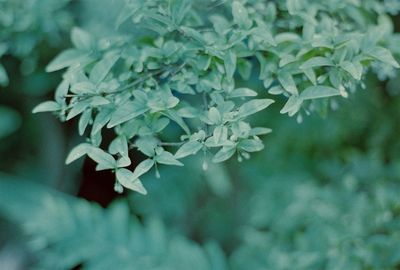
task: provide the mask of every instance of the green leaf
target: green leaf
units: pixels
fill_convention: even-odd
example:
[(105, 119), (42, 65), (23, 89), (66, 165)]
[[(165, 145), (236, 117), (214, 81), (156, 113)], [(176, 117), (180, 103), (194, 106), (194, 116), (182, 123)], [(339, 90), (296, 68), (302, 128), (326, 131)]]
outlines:
[(309, 69), (304, 69), (304, 73), (314, 86), (315, 85), (317, 84), (317, 80), (315, 72), (312, 68), (307, 68)]
[(214, 141), (215, 144), (213, 145), (220, 145), (224, 144), (227, 140), (228, 135), (228, 131), (227, 127), (223, 126), (216, 126), (213, 132), (213, 136), (212, 137)]
[(208, 113), (208, 117), (211, 122), (211, 123), (216, 124), (220, 124), (222, 121), (222, 117), (219, 111), (216, 107), (211, 107), (213, 108), (210, 108)]
[(264, 146), (261, 140), (247, 139), (246, 139), (239, 142), (237, 147), (247, 152), (254, 152), (261, 151), (264, 147)]
[(90, 73), (89, 78), (93, 83), (98, 84), (103, 81), (119, 58), (120, 56), (116, 54), (110, 54), (106, 56), (96, 64), (93, 68)]
[(229, 79), (232, 79), (235, 71), (236, 69), (236, 54), (231, 50), (230, 50), (226, 53), (225, 54), (224, 59), (224, 63), (225, 67), (226, 75)]
[(110, 104), (110, 100), (107, 99), (107, 98), (100, 96), (96, 95), (98, 96), (95, 96), (91, 98), (90, 99), (90, 105), (93, 107), (98, 107), (102, 105), (105, 105)]
[(131, 161), (129, 157), (130, 156), (124, 156), (120, 157), (117, 161), (117, 167), (119, 168), (126, 167), (130, 165), (131, 165)]
[(131, 17), (134, 16), (136, 12), (140, 9), (140, 5), (136, 4), (136, 3), (131, 1), (131, 2), (128, 1), (124, 7), (122, 9), (118, 15), (116, 22), (116, 28), (117, 28), (123, 23)]
[(224, 146), (216, 153), (212, 160), (215, 163), (217, 163), (225, 161), (234, 155), (234, 154), (236, 150), (236, 146)]
[(282, 87), (281, 85), (278, 85), (274, 86), (269, 89), (268, 88), (268, 93), (272, 95), (280, 95), (284, 93), (285, 93), (285, 91)]
[(79, 101), (75, 103), (74, 104), (68, 114), (66, 118), (66, 122), (67, 121), (73, 118), (81, 113), (87, 108), (90, 106), (91, 100), (89, 99), (84, 99), (86, 100)]
[(113, 140), (109, 146), (109, 153), (113, 154), (114, 155), (119, 153), (120, 154), (123, 156), (128, 156), (128, 144), (127, 140), (125, 136), (119, 136)]
[(42, 103), (41, 103), (35, 107), (32, 111), (32, 113), (47, 112), (57, 111), (61, 109), (61, 107), (57, 102), (53, 101), (46, 101)]
[(92, 36), (87, 32), (80, 28), (76, 27), (74, 27), (71, 32), (71, 40), (73, 44), (77, 49), (85, 51), (88, 51), (92, 49), (94, 45)]
[(340, 67), (349, 73), (353, 78), (357, 80), (361, 80), (363, 69), (362, 65), (358, 62), (354, 62), (354, 63), (347, 61), (342, 61), (344, 62), (340, 63)]
[(206, 45), (207, 43), (205, 39), (201, 33), (196, 30), (195, 29), (184, 26), (181, 26), (180, 28), (183, 33), (189, 37), (193, 39), (202, 45)]
[(119, 183), (124, 187), (142, 194), (146, 196), (147, 192), (140, 180), (134, 177), (133, 173), (127, 169), (123, 168), (119, 168), (116, 172), (116, 178)]
[(71, 49), (64, 51), (61, 53), (46, 66), (46, 72), (51, 72), (63, 69), (64, 68), (68, 67), (74, 64), (78, 64), (81, 60), (86, 58), (89, 55), (85, 52), (84, 52), (74, 49)]
[(228, 32), (231, 27), (230, 24), (227, 19), (223, 16), (215, 14), (214, 14), (209, 18), (213, 25), (214, 30), (221, 36), (223, 36)]
[(149, 110), (145, 105), (138, 102), (132, 101), (133, 102), (130, 101), (126, 102), (122, 105), (117, 107), (116, 110), (112, 113), (110, 121), (106, 127), (111, 128), (120, 124), (128, 121), (138, 116), (143, 114)]
[(92, 111), (93, 110), (89, 109), (83, 112), (79, 120), (78, 128), (80, 137), (81, 136), (83, 135), (89, 123), (92, 119)]
[(147, 159), (143, 161), (136, 166), (132, 177), (135, 179), (139, 178), (141, 176), (146, 173), (153, 167), (155, 163), (153, 159)]
[(228, 94), (229, 99), (230, 98), (248, 97), (252, 97), (257, 96), (257, 92), (248, 88), (238, 88), (233, 90)]
[(378, 60), (382, 62), (390, 65), (396, 68), (400, 68), (400, 66), (398, 62), (395, 59), (390, 51), (383, 47), (377, 46), (367, 52), (367, 54)]
[(137, 146), (139, 151), (140, 151), (144, 154), (151, 157), (154, 156), (155, 152), (155, 148), (157, 147), (157, 143), (158, 143), (156, 139), (152, 137), (142, 137), (138, 139), (137, 139), (135, 143)]
[(177, 159), (183, 158), (190, 155), (195, 155), (203, 146), (203, 144), (197, 141), (189, 141), (181, 146), (175, 154), (174, 157)]
[(298, 90), (295, 82), (292, 76), (292, 75), (287, 72), (282, 72), (278, 74), (278, 79), (282, 86), (285, 90), (293, 95), (298, 95)]
[(97, 167), (96, 168), (97, 171), (111, 169), (113, 169), (117, 166), (116, 161), (113, 157), (113, 156), (101, 149), (96, 147), (92, 147), (88, 150), (87, 154), (91, 159), (98, 163)]
[(300, 67), (302, 69), (307, 69), (316, 67), (327, 66), (334, 66), (334, 64), (331, 59), (330, 59), (326, 57), (321, 57), (317, 56), (319, 57), (314, 57), (310, 59), (303, 63)]
[(339, 90), (335, 88), (327, 86), (323, 86), (319, 85), (317, 86), (312, 86), (305, 89), (300, 95), (300, 97), (304, 100), (323, 98), (340, 95), (341, 94)]
[(249, 133), (249, 136), (256, 136), (268, 134), (272, 132), (272, 129), (263, 127), (255, 127), (257, 128), (252, 128)]
[(173, 21), (178, 25), (179, 25), (190, 10), (191, 9), (192, 1), (193, 0), (169, 0), (170, 9), (170, 13)]
[(60, 84), (57, 87), (55, 91), (55, 100), (58, 102), (64, 102), (69, 89), (70, 83), (68, 79), (64, 78)]
[(155, 158), (155, 162), (167, 165), (183, 166), (183, 164), (174, 157), (174, 155), (169, 152), (165, 151), (160, 152)]
[(341, 70), (338, 68), (332, 68), (329, 73), (329, 80), (331, 84), (334, 88), (339, 88), (342, 83), (342, 78), (343, 78)]
[(238, 59), (237, 61), (237, 65), (238, 71), (241, 77), (245, 80), (249, 80), (250, 76), (251, 76), (252, 68), (252, 64), (251, 62), (244, 59)]
[(299, 110), (302, 104), (303, 100), (301, 97), (293, 95), (294, 96), (290, 96), (288, 100), (280, 112), (282, 114), (289, 113), (290, 117), (291, 116), (297, 113)]
[(110, 121), (111, 115), (111, 110), (107, 109), (103, 109), (98, 113), (97, 114), (94, 119), (94, 123), (93, 124), (91, 133), (94, 134), (98, 132)]
[(96, 86), (92, 83), (89, 81), (85, 81), (83, 82), (79, 82), (72, 85), (70, 89), (71, 92), (80, 95), (88, 94), (92, 94), (96, 93)]
[(183, 129), (186, 134), (190, 134), (190, 130), (188, 126), (182, 118), (176, 111), (172, 110), (166, 110), (168, 111), (164, 111), (161, 113), (176, 123)]
[(234, 1), (232, 5), (232, 13), (234, 20), (234, 22), (242, 28), (246, 29), (250, 28), (252, 23), (248, 16), (248, 13), (245, 7), (239, 2), (238, 1)]
[(286, 4), (288, 11), (290, 15), (295, 15), (301, 8), (301, 2), (298, 0), (286, 0)]
[(2, 106), (0, 106), (0, 140), (3, 138), (8, 136), (17, 130), (20, 126), (22, 121), (21, 118), (20, 114), (15, 110), (8, 107)]
[(70, 152), (65, 162), (67, 164), (69, 164), (87, 154), (89, 151), (93, 146), (87, 143), (83, 143), (74, 147)]
[(269, 106), (273, 103), (274, 103), (274, 100), (270, 99), (254, 99), (252, 100), (247, 102), (242, 105), (239, 109), (239, 117), (245, 117), (253, 114), (258, 112), (259, 111), (263, 110)]
[(151, 128), (154, 133), (159, 133), (163, 130), (169, 125), (170, 121), (168, 118), (159, 118), (161, 119), (157, 119), (153, 124), (152, 122)]

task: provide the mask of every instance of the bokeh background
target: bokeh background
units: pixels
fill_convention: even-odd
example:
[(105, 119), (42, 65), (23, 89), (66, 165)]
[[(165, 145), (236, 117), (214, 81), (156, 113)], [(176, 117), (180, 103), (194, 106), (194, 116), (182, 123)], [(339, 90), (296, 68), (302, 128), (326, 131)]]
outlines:
[[(96, 172), (94, 163), (88, 159), (66, 166), (64, 160), (70, 149), (82, 140), (78, 135), (76, 121), (61, 123), (51, 114), (31, 115), (32, 108), (42, 101), (51, 99), (62, 73), (44, 73), (44, 67), (58, 52), (70, 46), (69, 31), (76, 24), (96, 35), (112, 35), (115, 30), (113, 23), (124, 2), (115, 0), (0, 0), (0, 62), (4, 70), (0, 70), (0, 188), (0, 270), (39, 269), (190, 269), (240, 270), (256, 269), (400, 269), (400, 78), (397, 74), (379, 79), (372, 73), (367, 76), (366, 87), (339, 102), (337, 108), (323, 114), (308, 116), (301, 120), (278, 114), (285, 100), (278, 102), (252, 120), (273, 129), (273, 133), (265, 137), (266, 149), (241, 163), (234, 159), (220, 165), (211, 165), (206, 171), (202, 170), (202, 160), (192, 157), (184, 168), (162, 168), (160, 180), (150, 173), (142, 180), (149, 193), (146, 197), (132, 192), (114, 193), (114, 176), (107, 172)], [(393, 17), (398, 33), (400, 29), (400, 17)], [(134, 162), (139, 163), (142, 157), (137, 153)], [(253, 88), (262, 88), (254, 79)], [(10, 78), (6, 87), (5, 70)]]

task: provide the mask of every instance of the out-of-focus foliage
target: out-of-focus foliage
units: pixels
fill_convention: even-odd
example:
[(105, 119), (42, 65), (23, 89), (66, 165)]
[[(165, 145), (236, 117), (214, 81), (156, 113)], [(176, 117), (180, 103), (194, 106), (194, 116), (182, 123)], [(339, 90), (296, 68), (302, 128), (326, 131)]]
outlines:
[[(166, 269), (216, 269), (212, 264), (215, 259), (224, 261), (217, 257), (221, 251), (215, 243), (210, 243), (206, 245), (205, 249), (180, 235), (170, 234), (158, 219), (149, 219), (144, 227), (132, 216), (126, 203), (122, 202), (116, 202), (105, 211), (98, 206), (83, 200), (78, 200), (60, 193), (12, 179), (7, 180), (7, 176), (1, 175), (0, 190), (0, 209), (15, 221), (23, 225), (24, 229), (31, 238), (29, 246), (39, 255), (37, 265), (40, 269), (71, 269), (79, 265), (86, 269), (100, 270), (105, 269)], [(207, 248), (214, 253), (207, 255)], [(9, 190), (16, 190), (10, 194)]]
[[(55, 111), (62, 121), (67, 121), (79, 116), (79, 134), (83, 136), (90, 125), (87, 141), (73, 149), (67, 159), (66, 164), (86, 155), (98, 163), (97, 170), (112, 170), (116, 176), (115, 190), (122, 192), (123, 187), (147, 194), (139, 178), (153, 168), (159, 176), (158, 165), (183, 165), (180, 159), (202, 152), (205, 160), (209, 155), (214, 163), (226, 161), (236, 153), (239, 160), (248, 159), (251, 153), (264, 149), (260, 136), (270, 133), (270, 128), (250, 126), (249, 117), (269, 107), (275, 99), (266, 98), (267, 91), (270, 95), (282, 95), (289, 98), (280, 112), (291, 116), (318, 111), (325, 111), (330, 107), (338, 105), (335, 96), (346, 97), (361, 84), (372, 64), (382, 78), (390, 76), (399, 65), (388, 48), (396, 41), (389, 12), (397, 14), (399, 6), (387, 1), (325, 1), (303, 0), (269, 1), (206, 1), (200, 4), (192, 0), (174, 1), (159, 0), (145, 1), (128, 0), (115, 21), (116, 28), (129, 24), (133, 31), (122, 31), (99, 38), (80, 28), (74, 28), (70, 34), (74, 47), (61, 53), (45, 68), (50, 72), (65, 69), (62, 81), (55, 93), (55, 101), (47, 101), (35, 107), (34, 112)], [(135, 168), (130, 168), (132, 148), (141, 152), (148, 157)], [(114, 129), (115, 138), (110, 142), (103, 142), (102, 137), (106, 129)], [(254, 73), (263, 85), (264, 91), (253, 91)]]
[[(39, 55), (36, 50), (41, 44), (46, 43), (52, 46), (59, 46), (62, 39), (61, 37), (62, 31), (67, 31), (73, 22), (70, 13), (64, 8), (70, 0), (0, 0), (0, 58), (9, 55), (22, 59), (21, 72), (25, 74), (29, 74), (36, 68)], [(0, 61), (0, 86), (6, 86), (9, 80), (7, 73)]]
[(0, 106), (0, 139), (1, 139), (11, 134), (17, 130), (21, 123), (21, 120), (19, 114), (15, 111), (9, 108), (4, 106)]
[[(68, 39), (66, 35), (70, 30), (74, 21), (74, 16), (72, 12), (72, 3), (68, 0), (0, 0), (0, 139), (2, 139), (0, 149), (0, 170), (14, 171), (19, 169), (19, 173), (26, 169), (27, 173), (32, 176), (36, 174), (29, 168), (23, 168), (25, 165), (21, 158), (28, 160), (34, 152), (39, 153), (40, 157), (34, 160), (39, 161), (44, 159), (43, 148), (35, 144), (41, 136), (36, 136), (37, 133), (47, 134), (39, 128), (45, 118), (34, 120), (30, 113), (31, 108), (47, 93), (53, 90), (57, 83), (58, 78), (57, 74), (46, 74), (43, 67), (56, 53), (68, 45)], [(56, 134), (58, 129), (53, 124), (49, 127)], [(47, 168), (50, 176), (55, 168)], [(51, 147), (51, 142), (56, 135), (51, 138), (47, 137)], [(25, 123), (21, 131), (21, 122)], [(19, 162), (15, 161), (19, 156)], [(48, 152), (54, 150), (49, 148)]]

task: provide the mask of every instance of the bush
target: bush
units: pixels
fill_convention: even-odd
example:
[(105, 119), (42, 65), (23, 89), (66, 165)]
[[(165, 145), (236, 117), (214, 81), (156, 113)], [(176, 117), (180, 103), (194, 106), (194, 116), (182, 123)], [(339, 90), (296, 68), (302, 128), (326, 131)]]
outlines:
[[(9, 90), (15, 88), (13, 80), (28, 80), (41, 70), (60, 73), (43, 75), (38, 82), (53, 86), (55, 77), (62, 76), (53, 100), (46, 101), (34, 107), (33, 112), (52, 112), (62, 121), (73, 121), (73, 126), (34, 129), (32, 144), (41, 149), (46, 146), (34, 143), (42, 136), (57, 144), (76, 145), (65, 160), (70, 163), (86, 155), (96, 163), (92, 166), (86, 159), (82, 176), (80, 166), (75, 164), (69, 172), (60, 172), (64, 166), (54, 161), (42, 164), (12, 156), (6, 147), (1, 149), (9, 165), (7, 174), (0, 175), (0, 212), (8, 220), (20, 226), (29, 242), (24, 246), (33, 259), (25, 263), (43, 269), (276, 269), (396, 269), (400, 266), (399, 201), (398, 195), (400, 168), (398, 133), (399, 99), (397, 70), (399, 53), (396, 15), (400, 9), (398, 1), (325, 1), (301, 0), (271, 1), (198, 1), (182, 0), (68, 2), (49, 1), (45, 9), (40, 1), (30, 1), (32, 13), (19, 12), (20, 1), (0, 0), (5, 9), (0, 18), (6, 30), (0, 30), (0, 37), (8, 47), (5, 68), (12, 70)], [(50, 119), (43, 116), (27, 116), (24, 110), (17, 113), (7, 107), (31, 98), (14, 94), (1, 117), (0, 138), (12, 142), (10, 134), (32, 134), (29, 127)], [(98, 186), (104, 180), (122, 195), (105, 208), (77, 196), (84, 197), (86, 171), (95, 166), (97, 171), (109, 170), (116, 175), (95, 173)], [(60, 185), (60, 178), (40, 184), (32, 182), (51, 172), (51, 165), (57, 166), (53, 175), (74, 180), (68, 185)], [(27, 55), (33, 55), (39, 64), (29, 72), (23, 71)], [(74, 20), (77, 26), (71, 28), (70, 47), (53, 41), (56, 34), (63, 41)], [(6, 24), (8, 14), (17, 14), (26, 25)], [(64, 151), (49, 147), (48, 158), (66, 156)], [(56, 46), (57, 56), (45, 66), (50, 46)], [(13, 41), (18, 36), (29, 36), (33, 43)], [(21, 55), (16, 48), (30, 43), (30, 50)], [(123, 192), (124, 187), (146, 195)], [(23, 166), (37, 174), (21, 173)], [(80, 144), (75, 131), (86, 139)], [(46, 92), (41, 92), (40, 99), (48, 99)], [(14, 239), (3, 236), (8, 242), (19, 243)], [(23, 146), (17, 153), (25, 153)]]

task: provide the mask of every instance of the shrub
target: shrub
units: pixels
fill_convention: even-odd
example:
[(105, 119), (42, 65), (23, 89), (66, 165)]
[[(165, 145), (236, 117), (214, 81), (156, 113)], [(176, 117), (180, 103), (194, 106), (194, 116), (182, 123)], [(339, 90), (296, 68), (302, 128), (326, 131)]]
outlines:
[[(294, 0), (270, 2), (262, 1), (209, 2), (204, 4), (189, 0), (175, 1), (150, 1), (127, 1), (116, 22), (116, 27), (129, 22), (134, 30), (98, 39), (80, 28), (72, 29), (71, 37), (74, 47), (61, 53), (46, 67), (49, 72), (66, 69), (53, 101), (48, 101), (36, 107), (33, 112), (55, 111), (63, 122), (79, 116), (79, 134), (84, 135), (87, 128), (92, 126), (87, 141), (73, 149), (67, 159), (69, 163), (86, 154), (98, 163), (97, 170), (114, 170), (116, 175), (115, 189), (121, 192), (124, 187), (146, 194), (146, 191), (139, 178), (155, 166), (157, 176), (159, 164), (182, 166), (181, 158), (201, 152), (204, 156), (203, 168), (207, 167), (208, 156), (214, 162), (224, 162), (236, 153), (239, 161), (264, 148), (260, 137), (271, 131), (265, 127), (252, 127), (249, 117), (269, 107), (274, 101), (271, 95), (284, 95), (287, 101), (281, 112), (301, 119), (301, 115), (335, 106), (338, 97), (346, 97), (361, 84), (368, 69), (373, 65), (398, 68), (398, 64), (387, 47), (393, 36), (393, 26), (387, 11), (396, 12), (389, 2), (372, 0), (361, 3), (352, 1), (330, 1)], [(132, 149), (136, 149), (148, 157), (132, 170), (127, 168), (131, 163), (129, 155)], [(259, 93), (252, 89), (247, 80), (257, 75), (265, 90)], [(105, 128), (114, 130), (115, 136), (111, 143), (102, 143), (102, 132)], [(167, 129), (179, 129), (171, 139), (163, 135)]]

